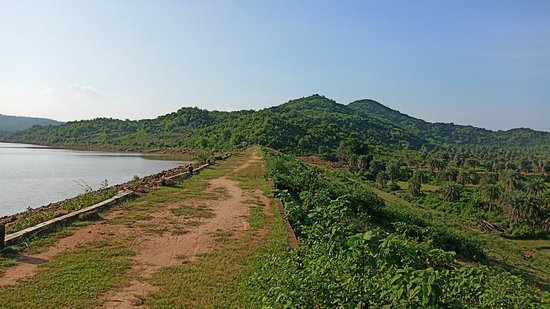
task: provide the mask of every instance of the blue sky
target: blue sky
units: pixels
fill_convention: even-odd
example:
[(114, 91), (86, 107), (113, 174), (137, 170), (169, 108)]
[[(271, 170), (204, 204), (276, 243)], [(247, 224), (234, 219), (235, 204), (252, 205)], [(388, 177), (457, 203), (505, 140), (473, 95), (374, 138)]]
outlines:
[(188, 106), (222, 110), (257, 109), (280, 104), (292, 99), (318, 93), (342, 103), (364, 98), (374, 99), (390, 107), (424, 120), (468, 124), (493, 129), (524, 127), (550, 131), (550, 1), (278, 1), (116, 1), (112, 0), (74, 1), (16, 1), (0, 0), (0, 114), (40, 116), (63, 120), (87, 119), (102, 116), (126, 119), (152, 118)]

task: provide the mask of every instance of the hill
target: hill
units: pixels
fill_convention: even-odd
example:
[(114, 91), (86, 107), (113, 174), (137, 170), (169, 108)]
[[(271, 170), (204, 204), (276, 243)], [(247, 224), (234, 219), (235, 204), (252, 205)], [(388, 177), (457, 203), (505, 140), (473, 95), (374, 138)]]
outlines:
[(367, 144), (373, 153), (386, 153), (390, 150), (403, 149), (419, 149), (423, 146), (430, 148), (448, 145), (479, 145), (499, 147), (548, 147), (550, 143), (550, 133), (523, 129), (496, 132), (475, 127), (441, 123), (430, 123), (409, 116), (388, 108), (377, 102), (370, 100), (356, 101), (347, 105), (340, 104), (323, 96), (314, 95), (290, 101), (278, 106), (257, 111), (247, 111), (225, 112), (203, 110), (196, 108), (183, 108), (175, 112), (153, 119), (134, 121), (103, 118), (71, 122), (56, 127), (36, 127), (12, 134), (5, 140), (20, 142), (42, 143), (56, 145), (99, 145), (120, 148), (148, 149), (159, 148), (199, 148), (204, 149), (219, 148), (226, 149), (243, 144), (258, 144), (300, 155), (320, 154), (326, 157), (334, 157), (342, 141), (351, 140)]
[(392, 123), (398, 124), (403, 128), (410, 132), (436, 142), (450, 144), (482, 145), (489, 146), (522, 147), (533, 147), (548, 146), (550, 141), (550, 133), (546, 132), (535, 131), (530, 129), (522, 128), (503, 131), (493, 131), (481, 128), (470, 126), (458, 125), (446, 123), (430, 123), (423, 120), (412, 117), (387, 107), (373, 100), (359, 100), (351, 103), (347, 106), (363, 115), (367, 115), (374, 116)]
[(55, 125), (59, 125), (63, 123), (51, 119), (30, 117), (16, 116), (12, 116), (4, 115), (0, 114), (0, 137), (3, 133), (5, 135), (11, 132), (21, 131), (32, 127), (36, 125), (43, 126)]

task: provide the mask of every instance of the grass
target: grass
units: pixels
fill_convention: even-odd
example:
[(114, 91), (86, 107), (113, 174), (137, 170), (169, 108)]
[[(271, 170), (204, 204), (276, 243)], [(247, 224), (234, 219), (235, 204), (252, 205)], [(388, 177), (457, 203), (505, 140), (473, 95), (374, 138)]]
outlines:
[(182, 216), (194, 218), (209, 218), (213, 216), (214, 214), (212, 210), (205, 206), (201, 205), (197, 206), (182, 205), (177, 208), (175, 208), (171, 209), (171, 211), (174, 215), (178, 216)]
[(550, 258), (550, 240), (515, 240), (515, 244), (516, 243), (521, 246), (540, 253), (544, 255), (548, 258)]
[(36, 308), (90, 308), (98, 305), (97, 300), (99, 296), (110, 289), (121, 286), (125, 282), (127, 273), (130, 268), (132, 252), (120, 244), (106, 241), (99, 241), (85, 246), (76, 250), (62, 253), (47, 263), (42, 265), (37, 275), (15, 287), (8, 287), (0, 290), (0, 308), (23, 308), (27, 309)]
[(0, 272), (1, 274), (2, 270), (16, 265), (18, 264), (17, 256), (18, 254), (17, 250), (12, 247), (7, 247), (0, 251)]
[[(145, 299), (145, 304), (151, 308), (257, 308), (258, 306), (250, 296), (255, 292), (255, 287), (248, 285), (248, 280), (253, 274), (255, 265), (263, 261), (262, 256), (266, 253), (275, 251), (280, 252), (287, 250), (286, 239), (286, 231), (282, 222), (282, 218), (276, 213), (274, 220), (265, 224), (271, 228), (266, 240), (254, 240), (253, 233), (240, 238), (232, 237), (231, 233), (217, 233), (217, 240), (226, 246), (213, 252), (202, 255), (198, 261), (179, 266), (167, 267), (155, 273), (151, 281), (155, 286), (160, 287), (159, 291), (149, 295)], [(258, 214), (252, 215), (248, 218), (250, 226), (255, 225), (254, 221), (258, 220)], [(273, 211), (277, 213), (276, 206), (272, 205)]]
[(255, 232), (261, 229), (265, 224), (265, 218), (263, 209), (260, 207), (252, 207), (250, 210), (250, 215), (249, 219), (250, 231)]
[[(37, 224), (54, 218), (55, 209), (43, 211), (29, 210), (19, 215), (17, 221), (13, 224), (9, 225), (6, 230), (6, 234), (10, 234), (19, 231)], [(78, 210), (95, 204), (110, 198), (116, 195), (116, 190), (107, 190), (99, 193), (87, 192), (77, 197), (66, 202), (60, 206), (60, 209), (64, 209), (70, 212)]]
[(28, 254), (36, 254), (42, 252), (52, 245), (60, 239), (71, 235), (74, 229), (92, 223), (91, 221), (73, 221), (65, 224), (54, 226), (48, 230), (48, 234), (38, 234), (29, 236), (19, 239), (16, 243), (1, 250), (0, 251), (0, 274), (2, 269), (4, 269), (18, 265), (18, 257), (24, 252)]
[[(422, 184), (421, 187), (421, 191), (424, 192), (435, 192), (439, 190), (441, 186), (437, 186), (432, 184)], [(397, 181), (397, 183), (401, 189), (405, 191), (407, 190), (409, 186), (409, 182), (401, 181)]]

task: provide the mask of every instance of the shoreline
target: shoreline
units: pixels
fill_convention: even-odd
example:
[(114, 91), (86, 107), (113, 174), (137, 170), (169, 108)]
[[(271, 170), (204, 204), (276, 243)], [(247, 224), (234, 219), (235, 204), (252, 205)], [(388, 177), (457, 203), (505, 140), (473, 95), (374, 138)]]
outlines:
[[(121, 191), (129, 189), (137, 193), (142, 193), (154, 187), (160, 186), (163, 179), (169, 177), (179, 174), (187, 170), (185, 168), (191, 164), (193, 168), (200, 166), (200, 162), (196, 162), (184, 164), (174, 168), (164, 170), (160, 172), (136, 179), (132, 179), (123, 183), (114, 185), (96, 190), (90, 191), (91, 194), (98, 195), (110, 191)], [(64, 205), (73, 201), (77, 200), (86, 193), (82, 193), (70, 198), (58, 201), (57, 201), (13, 214), (0, 217), (0, 224), (4, 224), (7, 228), (18, 220), (19, 217), (35, 213), (41, 213), (61, 209)]]
[(195, 150), (179, 148), (150, 148), (128, 147), (116, 147), (104, 145), (84, 145), (62, 144), (52, 144), (29, 141), (16, 141), (0, 139), (0, 143), (26, 145), (30, 145), (39, 146), (50, 149), (61, 149), (79, 151), (106, 152), (115, 153), (132, 153), (142, 155), (143, 157), (152, 156), (164, 157), (158, 160), (174, 160), (191, 161), (201, 154), (208, 153), (208, 151)]

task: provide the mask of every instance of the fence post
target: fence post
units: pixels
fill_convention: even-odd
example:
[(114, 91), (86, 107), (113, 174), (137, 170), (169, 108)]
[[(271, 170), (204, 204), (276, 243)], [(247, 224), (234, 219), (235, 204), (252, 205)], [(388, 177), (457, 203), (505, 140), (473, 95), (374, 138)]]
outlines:
[(0, 223), (0, 248), (4, 248), (5, 246), (5, 225)]

